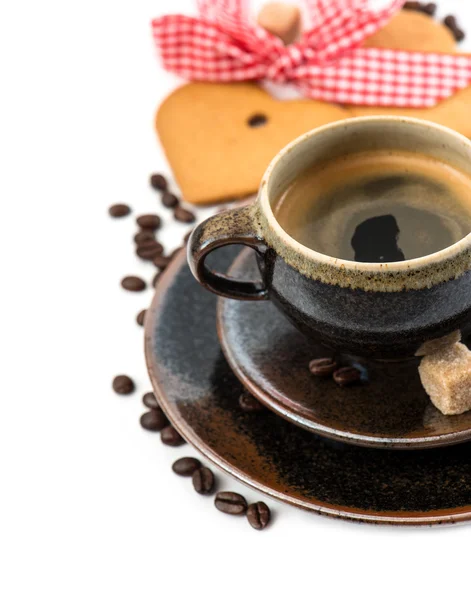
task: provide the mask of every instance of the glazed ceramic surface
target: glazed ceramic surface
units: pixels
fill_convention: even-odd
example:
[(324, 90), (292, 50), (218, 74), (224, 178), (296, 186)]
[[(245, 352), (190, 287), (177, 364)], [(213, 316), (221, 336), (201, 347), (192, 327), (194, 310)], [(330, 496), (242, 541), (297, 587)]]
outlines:
[[(444, 250), (420, 258), (392, 263), (364, 263), (338, 259), (321, 254), (300, 244), (284, 231), (274, 216), (273, 206), (282, 191), (308, 166), (323, 160), (333, 160), (350, 152), (383, 150), (416, 151), (449, 163), (471, 174), (471, 141), (446, 128), (423, 121), (394, 117), (371, 117), (343, 121), (325, 126), (308, 133), (291, 143), (274, 159), (263, 178), (257, 202), (252, 206), (216, 215), (198, 226), (193, 233), (189, 245), (189, 260), (195, 277), (210, 290), (225, 297), (247, 300), (271, 300), (293, 323), (305, 335), (338, 351), (376, 359), (396, 359), (413, 357), (423, 344), (463, 329), (471, 322), (471, 234)], [(205, 259), (215, 248), (234, 243), (246, 244), (256, 250), (260, 269), (259, 281), (229, 278), (206, 268)]]
[[(328, 437), (354, 444), (378, 447), (415, 448), (448, 445), (471, 439), (471, 412), (456, 416), (445, 416), (433, 406), (421, 384), (417, 369), (419, 360), (385, 363), (362, 361), (361, 366), (366, 367), (364, 374), (368, 383), (348, 388), (339, 388), (331, 378), (318, 378), (311, 375), (307, 366), (311, 359), (333, 355), (329, 350), (307, 339), (273, 306), (259, 303), (247, 304), (221, 297), (218, 302), (218, 331), (224, 353), (232, 369), (244, 385), (269, 408), (298, 425)], [(254, 278), (258, 272), (253, 253), (248, 250), (241, 253), (228, 272), (234, 277)], [(359, 364), (347, 357), (338, 357), (342, 365)]]
[[(368, 522), (412, 525), (460, 522), (471, 518), (471, 444), (422, 451), (404, 452), (357, 447), (324, 439), (290, 423), (271, 412), (246, 414), (239, 409), (238, 400), (242, 387), (228, 365), (220, 348), (216, 332), (216, 298), (198, 285), (186, 264), (184, 254), (180, 253), (167, 270), (157, 286), (155, 297), (146, 320), (146, 354), (149, 372), (161, 405), (174, 424), (186, 439), (217, 465), (247, 484), (280, 500), (326, 515)], [(228, 268), (234, 257), (234, 252), (218, 254), (213, 266), (221, 270)]]

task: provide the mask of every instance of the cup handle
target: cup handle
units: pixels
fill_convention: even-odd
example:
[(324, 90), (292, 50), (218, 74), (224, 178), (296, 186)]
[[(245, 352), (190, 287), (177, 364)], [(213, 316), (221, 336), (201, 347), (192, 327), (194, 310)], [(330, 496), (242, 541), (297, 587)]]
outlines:
[(213, 216), (203, 222), (194, 229), (188, 243), (188, 260), (192, 273), (199, 283), (212, 292), (218, 295), (237, 300), (266, 300), (268, 296), (267, 287), (261, 282), (240, 280), (209, 269), (205, 263), (207, 256), (213, 251), (224, 246), (236, 244), (245, 245), (253, 249), (261, 255), (265, 252), (266, 246), (262, 237), (254, 232), (254, 222), (255, 210), (253, 205), (245, 207), (226, 211)]

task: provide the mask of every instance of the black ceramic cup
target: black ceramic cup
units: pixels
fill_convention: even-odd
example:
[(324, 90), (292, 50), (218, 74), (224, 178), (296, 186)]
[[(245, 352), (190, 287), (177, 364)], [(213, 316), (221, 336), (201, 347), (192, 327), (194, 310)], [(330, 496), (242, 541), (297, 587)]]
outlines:
[[(309, 132), (292, 142), (275, 157), (264, 175), (257, 200), (253, 205), (221, 213), (210, 218), (195, 228), (188, 245), (188, 260), (194, 276), (206, 288), (219, 295), (240, 300), (271, 301), (305, 334), (338, 352), (376, 359), (403, 359), (422, 354), (424, 346), (451, 334), (455, 335), (471, 323), (471, 234), (444, 250), (420, 258), (394, 263), (365, 263), (338, 259), (321, 254), (300, 244), (283, 230), (273, 214), (273, 203), (299, 173), (317, 161), (336, 158), (351, 152), (391, 149), (396, 151), (419, 152), (453, 165), (471, 175), (471, 141), (451, 130), (425, 121), (399, 117), (366, 117), (341, 121)], [(236, 280), (212, 271), (206, 264), (206, 258), (213, 250), (229, 244), (242, 244), (253, 248), (257, 254), (261, 277), (259, 281)]]

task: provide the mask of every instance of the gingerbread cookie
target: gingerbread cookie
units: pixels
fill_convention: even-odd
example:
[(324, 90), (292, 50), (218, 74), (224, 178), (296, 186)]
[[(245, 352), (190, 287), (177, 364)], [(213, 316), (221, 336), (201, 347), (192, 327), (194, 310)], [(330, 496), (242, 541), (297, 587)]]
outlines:
[[(434, 21), (432, 17), (419, 12), (401, 11), (392, 19), (386, 27), (368, 39), (365, 45), (385, 47), (413, 51), (431, 51), (447, 53), (452, 53), (456, 51), (456, 42), (454, 36), (444, 24)], [(471, 106), (471, 87), (459, 91), (451, 97), (431, 108), (402, 108), (386, 107), (348, 106), (351, 116), (367, 116), (384, 115), (412, 117), (428, 120), (453, 129), (466, 136), (471, 138), (471, 121), (469, 117)]]
[(374, 34), (364, 42), (364, 47), (374, 47), (414, 51), (454, 53), (457, 47), (456, 41), (452, 33), (445, 25), (434, 20), (431, 16), (418, 12), (407, 10), (402, 10), (395, 15), (384, 28)]
[(159, 108), (156, 118), (156, 128), (171, 167), (186, 201), (198, 204), (211, 203), (234, 197), (242, 197), (257, 191), (264, 172), (272, 159), (284, 146), (298, 136), (316, 127), (351, 116), (348, 112), (336, 106), (312, 100), (277, 101), (257, 85), (248, 83), (230, 83), (226, 84), (195, 82), (183, 86), (170, 95)]
[(459, 91), (449, 98), (441, 102), (434, 107), (426, 109), (377, 107), (369, 107), (363, 106), (349, 107), (352, 116), (390, 115), (395, 116), (404, 116), (428, 120), (455, 130), (464, 135), (471, 138), (471, 121), (470, 117), (471, 109), (471, 86)]

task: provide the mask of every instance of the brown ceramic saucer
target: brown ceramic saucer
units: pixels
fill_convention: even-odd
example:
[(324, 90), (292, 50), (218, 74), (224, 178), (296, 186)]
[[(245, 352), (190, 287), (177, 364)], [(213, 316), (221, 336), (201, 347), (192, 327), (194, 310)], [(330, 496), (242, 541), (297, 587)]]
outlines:
[[(191, 275), (183, 251), (172, 262), (159, 282), (153, 302), (146, 319), (145, 340), (147, 364), (154, 388), (162, 407), (181, 434), (210, 460), (243, 482), (282, 501), (326, 515), (357, 521), (406, 525), (424, 525), (450, 523), (471, 520), (471, 443), (442, 448), (401, 452), (384, 449), (364, 448), (325, 439), (295, 425), (268, 410), (262, 413), (243, 413), (239, 407), (238, 398), (243, 388), (229, 367), (220, 348), (216, 332), (216, 298), (197, 284)], [(215, 266), (223, 272), (234, 258), (234, 253), (225, 249), (218, 252)]]
[[(369, 377), (369, 384), (341, 389), (330, 379), (319, 379), (309, 374), (308, 365), (312, 358), (332, 355), (329, 351), (315, 345), (296, 330), (270, 302), (243, 302), (221, 298), (218, 307), (218, 332), (222, 348), (231, 368), (246, 388), (262, 402), (281, 416), (304, 428), (327, 437), (362, 446), (412, 449), (450, 445), (471, 439), (471, 411), (459, 416), (444, 416), (431, 403), (420, 382), (416, 361), (402, 363), (365, 363)], [(257, 278), (257, 267), (251, 251), (246, 249), (238, 257), (229, 271), (230, 275), (250, 279)]]

